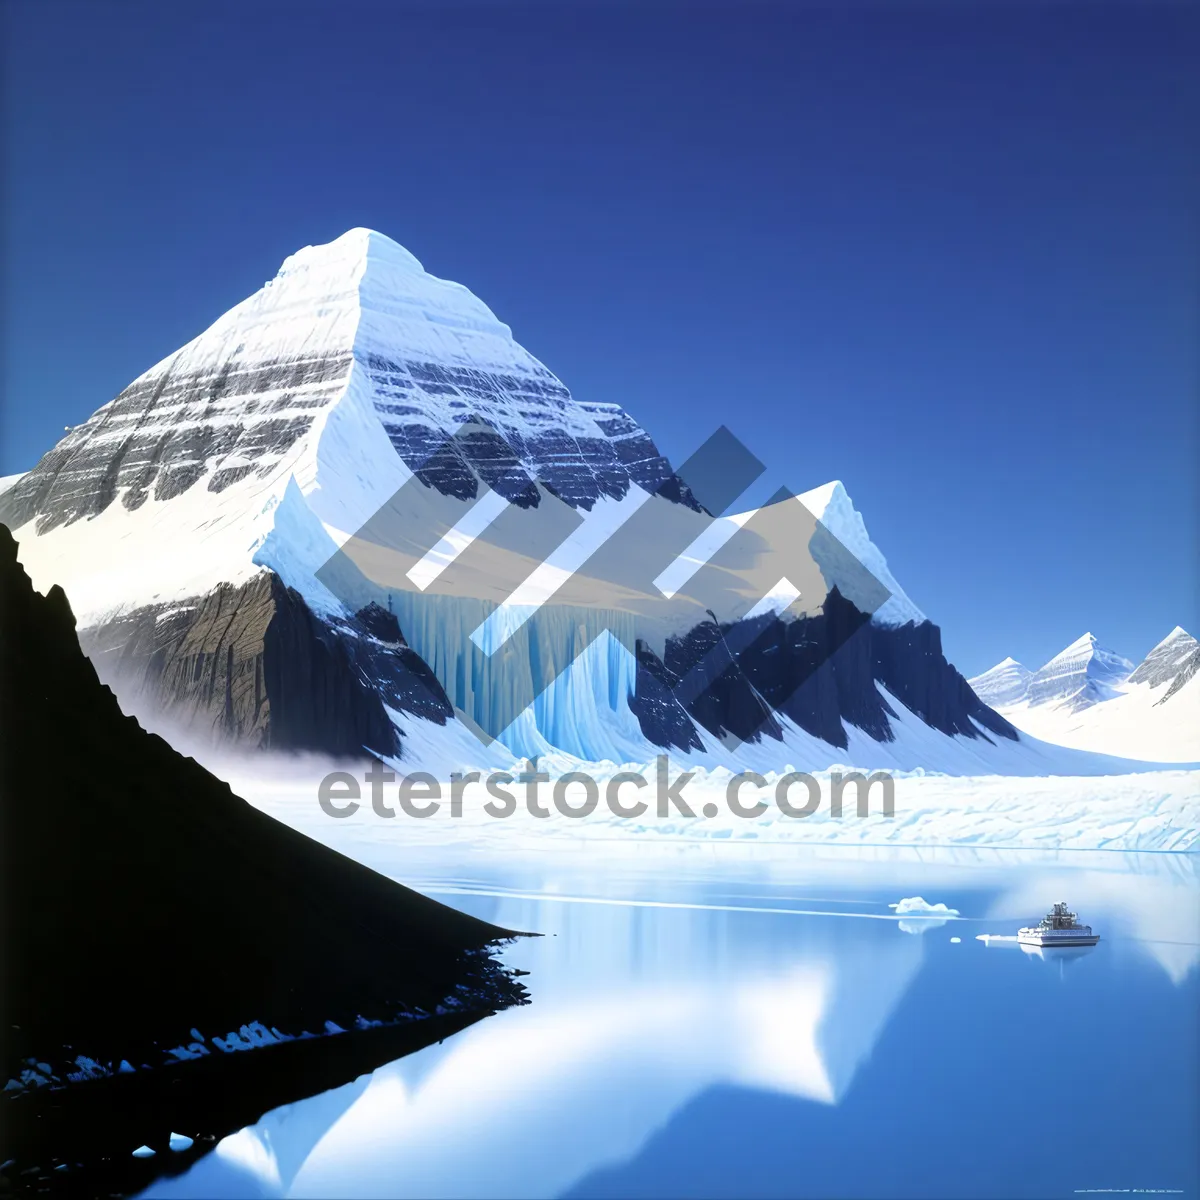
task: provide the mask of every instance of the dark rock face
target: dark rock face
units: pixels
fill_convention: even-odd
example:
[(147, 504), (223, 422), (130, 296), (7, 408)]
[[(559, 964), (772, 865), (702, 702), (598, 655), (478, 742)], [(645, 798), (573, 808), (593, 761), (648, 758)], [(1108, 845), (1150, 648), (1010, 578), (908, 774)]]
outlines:
[[(239, 588), (223, 585), (190, 607), (147, 608), (79, 636), (102, 678), (131, 705), (144, 707), (205, 738), (279, 750), (310, 750), (351, 757), (365, 750), (403, 758), (403, 748), (387, 708), (444, 723), (454, 712), (439, 682), (421, 658), (406, 644), (395, 614), (373, 603), (346, 620), (313, 614), (298, 595), (269, 573)], [(893, 740), (889, 707), (876, 682), (932, 727), (949, 735), (980, 736), (976, 723), (992, 734), (1016, 740), (1017, 730), (980, 700), (942, 654), (939, 629), (928, 621), (896, 628), (877, 626), (834, 589), (817, 617), (786, 621), (771, 616), (724, 626), (707, 622), (668, 642), (662, 658), (638, 642), (636, 691), (628, 700), (644, 735), (656, 745), (685, 751), (702, 747), (698, 726), (720, 738), (747, 741), (781, 737), (780, 713), (820, 740), (845, 748), (845, 721), (882, 743)]]
[(383, 643), (390, 645), (404, 645), (404, 640), (395, 614), (375, 602), (371, 602), (356, 614), (356, 621), (370, 636)]
[[(615, 404), (578, 404), (562, 382), (540, 363), (527, 375), (413, 359), (395, 360), (374, 353), (365, 355), (364, 365), (372, 384), (376, 410), (397, 453), (425, 484), (463, 500), (475, 498), (480, 480), (514, 504), (525, 507), (537, 505), (535, 480), (572, 507), (588, 509), (602, 496), (620, 499), (634, 482), (653, 493), (668, 487), (671, 498), (696, 506), (644, 429)], [(431, 398), (459, 425), (476, 424), (483, 427), (469, 437), (446, 440), (446, 422), (429, 422)], [(596, 422), (604, 437), (577, 436), (567, 432), (570, 422), (563, 414), (581, 411)]]
[(26, 476), (0, 498), (0, 520), (15, 529), (36, 516), (38, 534), (104, 511), (121, 492), (125, 508), (136, 510), (150, 497), (165, 500), (190, 489), (214, 465), (207, 489), (217, 493), (250, 473), (270, 474), (278, 457), (309, 429), (315, 410), (328, 403), (344, 385), (353, 357), (347, 353), (282, 361), (241, 362), (236, 354), (209, 372), (176, 373), (171, 359), (160, 371), (137, 380), (57, 443)]
[(637, 718), (643, 734), (653, 743), (666, 748), (677, 748), (684, 751), (703, 748), (703, 744), (697, 733), (688, 711), (673, 693), (678, 680), (643, 642), (638, 641), (636, 651), (637, 664), (635, 693), (628, 698), (630, 709)]
[(944, 733), (975, 737), (980, 736), (971, 722), (976, 721), (991, 733), (1013, 740), (1018, 738), (1017, 729), (977, 698), (967, 682), (946, 660), (941, 648), (940, 629), (929, 621), (890, 629), (871, 629), (871, 641), (875, 678), (925, 722)]
[[(732, 626), (719, 626), (714, 622), (698, 625), (683, 637), (669, 641), (665, 647), (664, 667), (678, 681), (675, 692), (693, 719), (717, 736), (731, 735), (742, 741), (756, 739), (760, 733), (779, 738), (781, 732), (768, 701), (755, 685), (754, 677), (773, 667), (767, 664), (773, 648), (766, 645), (764, 638), (773, 622), (763, 620)], [(729, 635), (743, 631), (745, 645), (730, 642)], [(703, 682), (684, 692), (689, 679), (696, 680), (698, 675)]]
[(630, 703), (646, 737), (663, 746), (699, 746), (696, 724), (716, 736), (744, 741), (783, 736), (775, 714), (782, 713), (814, 736), (843, 749), (847, 743), (843, 722), (859, 727), (880, 742), (894, 740), (888, 717), (895, 716), (876, 686), (878, 682), (926, 723), (948, 735), (982, 736), (972, 720), (994, 735), (1016, 740), (1017, 730), (977, 698), (966, 681), (943, 657), (938, 627), (927, 621), (895, 628), (874, 625), (834, 588), (819, 616), (789, 621), (770, 616), (728, 625), (704, 624), (667, 643), (663, 660), (639, 645), (637, 689)]
[(263, 638), (263, 673), (265, 694), (270, 698), (271, 723), (267, 744), (282, 749), (317, 748), (322, 741), (348, 750), (355, 745), (387, 754), (397, 753), (399, 740), (383, 707), (381, 691), (371, 687), (358, 662), (350, 641), (328, 626), (309, 610), (298, 593), (284, 588), (272, 575), (274, 613)]
[[(0, 1132), (23, 1128), (30, 1137), (62, 1118), (75, 1091), (110, 1085), (123, 1059), (138, 1087), (152, 1089), (171, 1048), (200, 1044), (208, 1078), (225, 1058), (215, 1040), (250, 1025), (285, 1035), (284, 1044), (228, 1056), (231, 1062), (269, 1054), (276, 1103), (289, 1077), (294, 1099), (303, 1092), (303, 1074), (288, 1075), (310, 1041), (287, 1042), (285, 1037), (324, 1031), (327, 1020), (352, 1031), (360, 1020), (394, 1022), (407, 1012), (414, 1025), (436, 1010), (479, 1015), (525, 999), (523, 989), (487, 952), (506, 932), (412, 892), (275, 821), (238, 798), (218, 779), (125, 716), (80, 650), (67, 598), (57, 586), (45, 597), (36, 593), (17, 562), (15, 542), (0, 526), (0, 718), (5, 734), (0, 771), (0, 926), (4, 985), (0, 1043), (0, 1080), (39, 1076), (0, 1098)], [(184, 1084), (157, 1097), (165, 1113), (187, 1089), (187, 1062), (168, 1068)], [(30, 1152), (25, 1142), (0, 1149), (0, 1159)], [(349, 1049), (360, 1035), (352, 1032), (328, 1040)], [(218, 1078), (210, 1093), (227, 1091)]]
[[(645, 431), (616, 404), (577, 404), (563, 384), (541, 364), (530, 377), (415, 360), (395, 361), (349, 348), (321, 356), (247, 361), (238, 351), (203, 372), (178, 368), (175, 359), (132, 384), (59, 441), (37, 465), (0, 498), (0, 520), (15, 530), (34, 518), (39, 535), (102, 512), (118, 499), (129, 510), (182, 494), (207, 476), (207, 490), (218, 493), (249, 475), (270, 476), (282, 455), (310, 430), (315, 413), (336, 399), (356, 361), (372, 381), (376, 411), (396, 452), (424, 483), (461, 500), (477, 496), (480, 480), (521, 508), (538, 504), (537, 480), (571, 507), (590, 509), (599, 497), (623, 498), (632, 483), (694, 508), (699, 506)], [(595, 421), (605, 437), (575, 436), (566, 430), (581, 411)], [(477, 426), (468, 436), (449, 438), (442, 428)], [(430, 424), (427, 408), (432, 400), (448, 419)]]
[(145, 705), (198, 736), (279, 750), (310, 750), (351, 757), (366, 749), (390, 756), (401, 752), (399, 738), (384, 705), (444, 723), (452, 710), (441, 688), (422, 660), (405, 644), (394, 615), (374, 605), (349, 620), (329, 622), (310, 611), (298, 593), (285, 587), (275, 574), (265, 574), (240, 587), (222, 585), (192, 605), (143, 608), (119, 620), (81, 633), (80, 639), (103, 680), (134, 706)]

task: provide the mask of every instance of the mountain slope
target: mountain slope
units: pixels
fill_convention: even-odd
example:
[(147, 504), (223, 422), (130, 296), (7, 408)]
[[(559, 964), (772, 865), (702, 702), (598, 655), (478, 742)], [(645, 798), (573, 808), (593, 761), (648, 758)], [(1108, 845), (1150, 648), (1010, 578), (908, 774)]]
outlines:
[(883, 605), (874, 612), (873, 618), (877, 623), (886, 625), (921, 624), (929, 619), (912, 601), (890, 571), (883, 553), (871, 539), (862, 516), (855, 507), (841, 480), (834, 481), (800, 494), (799, 500), (822, 523), (844, 548), (854, 555), (890, 593)]
[(1004, 708), (1003, 715), (1021, 731), (1044, 741), (1099, 754), (1110, 754), (1151, 763), (1200, 763), (1200, 676), (1194, 676), (1167, 699), (1167, 687), (1152, 688), (1149, 684), (1126, 685), (1120, 693), (1105, 701), (1079, 709), (1020, 706)]
[(1022, 702), (1027, 698), (1029, 683), (1034, 673), (1013, 658), (1008, 657), (994, 667), (968, 681), (978, 697), (985, 703), (995, 708), (1000, 708)]

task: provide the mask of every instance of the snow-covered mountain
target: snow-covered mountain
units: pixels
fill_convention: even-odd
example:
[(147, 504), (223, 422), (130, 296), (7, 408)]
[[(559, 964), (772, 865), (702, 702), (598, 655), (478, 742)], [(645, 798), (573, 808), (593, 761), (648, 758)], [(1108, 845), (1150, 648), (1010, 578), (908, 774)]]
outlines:
[(1042, 740), (1074, 748), (1156, 762), (1200, 762), (1200, 642), (1178, 626), (1134, 668), (1131, 662), (1098, 646), (1092, 634), (1086, 634), (1033, 674), (1010, 658), (969, 681), (975, 692), (1018, 728)]
[[(163, 715), (197, 733), (257, 745), (412, 758), (415, 746), (464, 745), (458, 717), (485, 729), (550, 663), (552, 679), (500, 734), (506, 751), (642, 761), (659, 746), (715, 761), (739, 738), (803, 743), (808, 759), (832, 761), (861, 735), (880, 747), (907, 733), (910, 715), (931, 734), (929, 767), (938, 768), (937, 738), (972, 745), (971, 759), (1018, 734), (979, 699), (942, 653), (939, 631), (901, 589), (840, 482), (730, 517), (686, 465), (674, 472), (638, 422), (616, 404), (577, 400), (466, 287), (431, 276), (407, 250), (377, 232), (359, 229), (290, 256), (274, 279), (96, 411), (0, 494), (0, 511), (38, 588), (65, 587), (89, 653), (126, 706), (153, 722)], [(613, 634), (576, 645), (577, 616), (600, 606)], [(387, 574), (401, 563), (422, 584), (396, 589)], [(485, 670), (503, 645), (504, 679)], [(620, 632), (637, 616), (637, 645)]]
[(1030, 705), (1055, 704), (1076, 711), (1116, 695), (1115, 689), (1129, 677), (1135, 666), (1132, 662), (1100, 646), (1096, 638), (1089, 632), (1072, 643), (1032, 675), (1027, 682), (1026, 699)]
[(1169, 635), (1154, 647), (1129, 677), (1129, 684), (1147, 684), (1152, 690), (1167, 684), (1167, 689), (1157, 702), (1162, 703), (1183, 688), (1200, 670), (1200, 642), (1177, 625)]
[(976, 694), (991, 706), (1000, 709), (1022, 704), (1038, 706), (1050, 705), (1076, 711), (1111, 698), (1133, 670), (1133, 663), (1102, 647), (1092, 633), (1086, 633), (1037, 670), (1031, 671), (1011, 656), (969, 681)]
[[(191, 342), (153, 367), (64, 438), (4, 494), (4, 519), (16, 529), (33, 520), (38, 537), (59, 531), (87, 556), (78, 573), (88, 578), (81, 616), (92, 620), (149, 600), (188, 596), (217, 579), (240, 583), (262, 567), (245, 554), (247, 533), (261, 546), (293, 477), (309, 510), (329, 529), (356, 530), (415, 470), (439, 492), (474, 498), (482, 482), (517, 504), (527, 503), (531, 477), (543, 480), (571, 506), (589, 510), (600, 498), (621, 499), (635, 483), (653, 492), (672, 474), (645, 431), (616, 405), (577, 403), (553, 374), (514, 341), (509, 328), (463, 286), (432, 277), (403, 247), (377, 233), (356, 228), (326, 246), (308, 247), (286, 260), (276, 277)], [(434, 456), (449, 431), (469, 416), (483, 417), (496, 431), (471, 440), (467, 463), (461, 445)], [(152, 546), (156, 560), (131, 578), (128, 568)], [(115, 543), (131, 537), (139, 549), (127, 557)], [(127, 518), (145, 510), (145, 530)]]
[(1000, 708), (1022, 702), (1027, 698), (1029, 681), (1034, 673), (1012, 657), (1009, 657), (980, 675), (970, 678), (968, 682), (978, 697), (993, 708)]

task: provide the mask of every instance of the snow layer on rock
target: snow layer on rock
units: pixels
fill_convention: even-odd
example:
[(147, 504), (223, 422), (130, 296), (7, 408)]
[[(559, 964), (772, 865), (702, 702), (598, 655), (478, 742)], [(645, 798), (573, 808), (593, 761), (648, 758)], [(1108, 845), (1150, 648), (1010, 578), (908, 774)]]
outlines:
[(142, 607), (190, 600), (204, 596), (222, 582), (241, 585), (261, 571), (252, 558), (274, 527), (275, 515), (291, 475), (268, 481), (248, 480), (215, 496), (199, 487), (166, 501), (149, 500), (131, 512), (115, 504), (89, 519), (62, 525), (38, 537), (32, 522), (13, 532), (19, 544), (19, 558), (37, 589), (44, 593), (57, 583), (65, 589), (80, 627), (102, 624), (107, 618)]
[(337, 544), (309, 507), (293, 476), (285, 487), (282, 498), (273, 507), (273, 524), (253, 553), (253, 562), (274, 571), (285, 585), (302, 593), (309, 607), (318, 612), (335, 615), (343, 611), (343, 604), (316, 577), (317, 570), (337, 551)]

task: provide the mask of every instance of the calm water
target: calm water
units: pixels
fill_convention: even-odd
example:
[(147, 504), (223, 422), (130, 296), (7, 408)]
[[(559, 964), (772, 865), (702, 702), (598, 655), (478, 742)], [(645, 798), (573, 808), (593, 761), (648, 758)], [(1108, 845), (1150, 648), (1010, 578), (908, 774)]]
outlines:
[[(592, 851), (540, 860), (483, 859), (466, 878), (449, 853), (429, 853), (396, 875), (497, 924), (545, 934), (513, 946), (507, 958), (528, 971), (532, 1002), (332, 1092), (274, 1111), (150, 1195), (437, 1197), (982, 1197), (1069, 1196), (1086, 1189), (1198, 1189), (1200, 908), (1196, 861), (1182, 856), (954, 854), (868, 857), (854, 850), (755, 858), (706, 852), (631, 856), (599, 865)], [(1105, 939), (1093, 950), (1038, 958), (1009, 943), (983, 944), (977, 933), (1010, 934), (1059, 899), (1069, 900)], [(961, 921), (899, 925), (888, 904), (916, 894), (961, 910)]]

